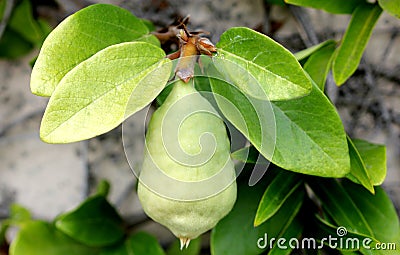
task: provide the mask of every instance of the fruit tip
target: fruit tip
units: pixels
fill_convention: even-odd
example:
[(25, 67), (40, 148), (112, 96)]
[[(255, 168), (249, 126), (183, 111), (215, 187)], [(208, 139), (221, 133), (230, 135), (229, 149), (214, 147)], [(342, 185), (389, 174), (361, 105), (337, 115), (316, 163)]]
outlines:
[(181, 251), (184, 247), (187, 248), (188, 248), (189, 244), (191, 240), (190, 238), (181, 237), (180, 239), (179, 237), (180, 241), (180, 249)]

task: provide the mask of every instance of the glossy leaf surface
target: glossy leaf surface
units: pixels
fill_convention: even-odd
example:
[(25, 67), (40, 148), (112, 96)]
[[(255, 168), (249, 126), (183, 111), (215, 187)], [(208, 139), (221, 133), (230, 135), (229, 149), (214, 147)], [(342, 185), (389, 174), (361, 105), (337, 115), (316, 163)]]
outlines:
[(95, 4), (83, 9), (68, 17), (55, 28), (46, 39), (41, 50), (32, 72), (31, 79), (31, 89), (32, 93), (42, 96), (50, 96), (63, 77), (71, 70), (80, 63), (104, 48), (115, 44), (137, 40), (148, 33), (147, 27), (137, 18), (128, 11), (117, 6), (104, 4)]
[(63, 78), (50, 99), (42, 120), (40, 134), (42, 140), (49, 143), (67, 143), (87, 139), (111, 130), (120, 124), (123, 120), (153, 101), (164, 87), (169, 77), (171, 66), (168, 59), (163, 59), (164, 53), (159, 47), (143, 42), (130, 42), (111, 46), (99, 52), (76, 67)]
[(332, 70), (334, 79), (337, 85), (342, 85), (356, 70), (360, 62), (362, 55), (371, 35), (376, 22), (380, 16), (382, 10), (379, 5), (367, 4), (363, 4), (356, 8), (351, 19), (341, 43), (335, 54), (335, 58), (333, 61), (333, 65)]

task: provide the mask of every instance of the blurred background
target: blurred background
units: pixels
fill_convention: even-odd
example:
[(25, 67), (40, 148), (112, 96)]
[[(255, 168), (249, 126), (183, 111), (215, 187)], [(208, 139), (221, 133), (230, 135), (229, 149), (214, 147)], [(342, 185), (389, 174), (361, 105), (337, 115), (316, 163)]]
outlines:
[[(128, 221), (156, 235), (161, 242), (167, 242), (173, 238), (169, 231), (149, 220), (143, 213), (135, 192), (136, 180), (127, 162), (124, 154), (120, 127), (104, 135), (83, 142), (61, 145), (44, 144), (39, 138), (39, 125), (48, 99), (31, 95), (29, 84), (32, 60), (38, 55), (40, 45), (48, 32), (69, 15), (93, 3), (111, 3), (130, 10), (134, 15), (152, 21), (157, 28), (166, 27), (179, 17), (191, 15), (189, 29), (202, 29), (210, 32), (210, 39), (216, 44), (221, 33), (232, 26), (247, 26), (270, 36), (294, 53), (328, 39), (340, 39), (350, 19), (350, 15), (333, 15), (320, 10), (283, 6), (279, 0), (226, 0), (222, 1), (212, 0), (197, 1), (181, 0), (103, 0), (0, 0), (1, 19), (0, 28), (0, 219), (7, 218), (10, 204), (17, 203), (28, 208), (36, 218), (50, 220), (62, 212), (73, 208), (93, 192), (100, 181), (106, 178), (111, 184), (110, 200)], [(388, 175), (383, 185), (393, 200), (399, 213), (400, 206), (400, 20), (383, 13), (376, 26), (359, 68), (350, 80), (338, 89), (331, 78), (326, 85), (328, 94), (336, 106), (347, 131), (352, 137), (387, 145), (387, 159)], [(142, 138), (138, 137), (137, 148), (143, 147)], [(137, 136), (143, 135), (138, 131)]]

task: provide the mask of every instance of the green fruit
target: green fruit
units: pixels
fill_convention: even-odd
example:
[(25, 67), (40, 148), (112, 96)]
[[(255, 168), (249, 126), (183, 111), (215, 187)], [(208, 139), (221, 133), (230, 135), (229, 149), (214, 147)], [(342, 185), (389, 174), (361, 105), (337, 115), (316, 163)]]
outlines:
[(223, 122), (212, 107), (210, 103), (195, 90), (192, 85), (177, 81), (163, 105), (155, 111), (150, 121), (146, 137), (146, 146), (143, 164), (138, 186), (138, 195), (145, 212), (149, 217), (170, 229), (174, 235), (181, 239), (181, 246), (188, 245), (190, 240), (211, 229), (232, 209), (236, 199), (236, 186), (234, 165), (230, 157), (230, 145), (225, 126)]

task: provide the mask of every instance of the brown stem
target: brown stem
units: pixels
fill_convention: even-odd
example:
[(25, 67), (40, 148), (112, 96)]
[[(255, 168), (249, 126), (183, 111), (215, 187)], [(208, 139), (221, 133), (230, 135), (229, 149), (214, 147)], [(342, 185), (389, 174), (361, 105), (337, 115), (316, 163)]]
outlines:
[(188, 42), (181, 43), (181, 54), (179, 60), (179, 61), (176, 67), (175, 72), (178, 78), (179, 78), (186, 83), (194, 76), (194, 69), (195, 63), (197, 59), (197, 55), (199, 55), (199, 52), (196, 46), (196, 43), (198, 38), (196, 37), (189, 37), (187, 41)]

